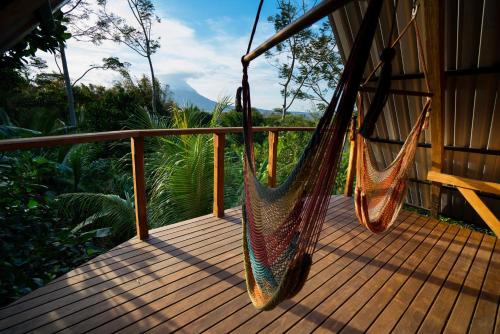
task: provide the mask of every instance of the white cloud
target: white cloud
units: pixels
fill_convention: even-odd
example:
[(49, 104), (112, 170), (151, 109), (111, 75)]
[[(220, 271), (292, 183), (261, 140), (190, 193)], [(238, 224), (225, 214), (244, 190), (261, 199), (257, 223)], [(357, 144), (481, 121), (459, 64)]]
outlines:
[[(186, 22), (163, 16), (160, 23), (155, 24), (153, 30), (160, 39), (161, 46), (153, 57), (153, 64), (155, 68), (155, 74), (160, 78), (181, 73), (186, 78), (188, 83), (201, 94), (214, 100), (221, 96), (228, 95), (234, 98), (234, 92), (241, 82), (241, 67), (240, 58), (246, 49), (248, 41), (248, 36), (237, 36), (231, 30), (231, 18), (225, 17), (205, 21), (206, 29), (210, 30), (209, 38), (202, 39), (197, 35), (195, 30)], [(76, 78), (87, 69), (90, 64), (100, 63), (103, 57), (118, 56), (120, 60), (131, 63), (130, 72), (135, 78), (144, 74), (149, 75), (149, 68), (146, 60), (123, 45), (107, 41), (98, 46), (88, 43), (72, 40), (68, 41), (67, 54), (69, 70), (72, 78)], [(281, 104), (280, 88), (276, 69), (268, 64), (263, 56), (251, 63), (249, 73), (252, 90), (252, 104), (257, 107), (269, 109), (277, 107)], [(108, 85), (120, 77), (111, 71), (96, 71), (90, 72), (81, 82)], [(268, 22), (262, 22), (259, 26), (258, 32), (254, 42), (254, 47), (273, 33), (273, 28)], [(123, 1), (114, 1), (110, 7), (114, 13), (126, 17), (130, 15)], [(48, 55), (43, 55), (51, 68), (56, 69), (52, 56)], [(292, 109), (299, 109), (307, 104), (298, 104)]]

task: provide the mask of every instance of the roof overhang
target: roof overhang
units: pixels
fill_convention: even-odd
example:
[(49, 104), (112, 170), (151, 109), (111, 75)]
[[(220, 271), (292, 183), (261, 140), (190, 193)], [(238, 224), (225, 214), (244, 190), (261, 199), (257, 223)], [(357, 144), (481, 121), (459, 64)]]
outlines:
[(54, 12), (62, 7), (68, 0), (12, 0), (0, 5), (0, 52), (4, 52), (21, 40), (46, 19), (47, 13)]

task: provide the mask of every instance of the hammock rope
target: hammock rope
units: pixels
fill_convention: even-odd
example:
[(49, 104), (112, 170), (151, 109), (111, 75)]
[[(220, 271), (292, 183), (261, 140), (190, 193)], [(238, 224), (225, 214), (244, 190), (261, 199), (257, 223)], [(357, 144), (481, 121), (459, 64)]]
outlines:
[[(376, 234), (388, 229), (397, 217), (402, 206), (407, 192), (407, 176), (414, 159), (419, 138), (422, 131), (427, 128), (431, 103), (431, 99), (427, 98), (422, 110), (413, 127), (395, 159), (385, 169), (378, 169), (370, 153), (367, 140), (358, 132), (356, 137), (357, 145), (357, 153), (355, 199), (355, 211), (360, 223)], [(411, 23), (414, 27), (417, 43), (419, 64), (423, 69), (426, 86), (429, 92), (428, 76), (418, 26), (415, 20), (417, 11), (414, 7), (411, 21), (396, 40), (397, 43), (407, 31)], [(360, 96), (358, 107), (359, 111), (358, 120), (364, 124), (363, 119), (363, 97)], [(376, 107), (381, 109), (375, 111), (380, 114), (386, 101), (382, 104), (378, 101)], [(372, 71), (366, 81), (367, 83), (376, 71)]]
[(352, 115), (357, 93), (368, 58), (378, 22), (383, 0), (370, 0), (367, 10), (336, 89), (331, 100), (298, 163), (284, 183), (275, 188), (269, 188), (259, 182), (255, 172), (250, 91), (248, 80), (248, 63), (242, 61), (243, 67), (242, 85), (237, 92), (237, 108), (243, 112), (243, 127), (245, 148), (244, 156), (243, 247), (247, 289), (251, 300), (256, 308), (266, 310), (272, 309), (283, 300), (293, 297), (303, 286), (307, 278), (312, 261), (312, 254), (316, 246), (328, 206), (346, 131)]

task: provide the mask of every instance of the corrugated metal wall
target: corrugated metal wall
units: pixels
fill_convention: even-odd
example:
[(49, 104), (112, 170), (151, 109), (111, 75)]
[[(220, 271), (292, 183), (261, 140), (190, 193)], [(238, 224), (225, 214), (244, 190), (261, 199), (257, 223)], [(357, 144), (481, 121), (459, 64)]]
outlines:
[[(445, 104), (445, 145), (500, 150), (500, 101), (498, 101), (500, 86), (500, 74), (482, 74), (473, 76), (447, 76), (446, 81)], [(500, 65), (500, 0), (445, 0), (445, 70), (468, 69)], [(389, 99), (383, 114), (377, 123), (374, 137), (401, 141), (405, 140), (423, 106), (424, 98), (408, 96), (392, 95)], [(500, 156), (459, 152), (446, 150), (443, 172), (486, 181), (500, 182)], [(349, 52), (367, 6), (368, 1), (354, 1), (332, 15), (332, 20), (340, 51), (345, 59)], [(424, 208), (430, 208), (430, 186), (424, 183), (431, 164), (430, 148), (418, 148), (414, 165), (409, 177), (423, 182), (410, 182), (407, 203)], [(397, 47), (397, 53), (393, 68), (393, 74), (410, 74), (423, 72), (418, 60), (417, 44), (414, 29), (410, 28)], [(482, 221), (457, 191), (444, 188), (442, 199), (442, 210), (446, 215), (481, 224)], [(387, 44), (387, 39), (392, 20), (392, 0), (387, 0), (384, 5), (378, 31), (372, 47), (371, 59), (365, 72), (367, 76), (377, 62), (380, 52)], [(371, 149), (379, 167), (387, 166), (397, 154), (401, 146), (395, 144), (371, 143)], [(413, 0), (400, 0), (397, 11), (397, 27), (400, 32), (411, 18)], [(393, 88), (425, 91), (425, 81), (421, 79), (393, 81)], [(481, 196), (496, 215), (500, 215), (500, 199)], [(423, 12), (419, 11), (417, 18), (425, 48), (425, 30)], [(430, 129), (421, 138), (421, 142), (430, 143)], [(369, 104), (371, 94), (363, 93), (365, 105)]]

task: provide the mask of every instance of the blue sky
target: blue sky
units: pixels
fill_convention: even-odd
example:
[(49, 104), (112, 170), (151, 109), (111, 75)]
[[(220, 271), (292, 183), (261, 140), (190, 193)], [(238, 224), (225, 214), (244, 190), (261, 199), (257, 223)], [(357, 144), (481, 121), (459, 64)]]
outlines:
[[(211, 32), (206, 27), (206, 21), (210, 20), (222, 22), (231, 22), (227, 28), (238, 34), (243, 35), (250, 33), (259, 2), (258, 0), (217, 0), (213, 1), (199, 0), (187, 0), (185, 1), (157, 1), (156, 5), (158, 9), (166, 13), (170, 16), (185, 22), (189, 22), (192, 27), (196, 30), (200, 37), (210, 37)], [(265, 1), (262, 9), (260, 23), (265, 22), (268, 16), (274, 14), (276, 7), (274, 0)]]
[[(245, 52), (259, 0), (219, 0), (213, 1), (198, 0), (154, 1), (157, 13), (162, 22), (153, 26), (153, 34), (160, 39), (161, 48), (152, 56), (156, 74), (162, 83), (174, 85), (185, 82), (201, 94), (213, 100), (226, 96), (234, 97), (234, 93), (241, 80), (241, 67), (240, 58)], [(130, 71), (133, 77), (137, 78), (144, 74), (148, 75), (149, 71), (146, 59), (139, 56), (125, 46), (108, 41), (99, 46), (88, 43), (70, 40), (67, 47), (69, 71), (72, 78), (78, 77), (92, 64), (99, 63), (103, 57), (115, 56), (131, 64)], [(277, 71), (263, 56), (252, 62), (249, 73), (252, 87), (252, 104), (259, 108), (272, 109), (281, 106), (280, 86)], [(274, 28), (267, 20), (268, 16), (275, 13), (276, 0), (265, 0), (254, 43), (254, 47), (274, 33)], [(93, 71), (81, 82), (108, 85), (119, 79), (119, 75), (111, 71)], [(108, 8), (118, 15), (131, 18), (130, 13), (125, 0), (109, 0)], [(304, 111), (311, 107), (311, 103), (298, 101), (291, 110)], [(44, 56), (51, 68), (55, 69), (53, 57), (49, 55)]]

